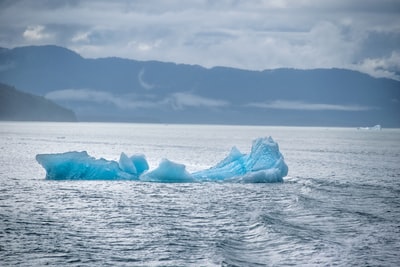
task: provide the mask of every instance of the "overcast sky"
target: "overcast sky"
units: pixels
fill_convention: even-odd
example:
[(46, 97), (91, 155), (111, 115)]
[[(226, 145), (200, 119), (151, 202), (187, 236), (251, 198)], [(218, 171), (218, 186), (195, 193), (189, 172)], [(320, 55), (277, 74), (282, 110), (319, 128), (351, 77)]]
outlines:
[(141, 60), (155, 60), (202, 65), (206, 67), (219, 66), (226, 66), (257, 70), (287, 67), (306, 69), (313, 68), (329, 68), (333, 67), (355, 69), (377, 76), (382, 76), (400, 79), (400, 0), (221, 0), (145, 0), (119, 1), (93, 0), (89, 1), (71, 0), (0, 0), (0, 46), (10, 48), (27, 45), (57, 44), (73, 50), (85, 57), (106, 57), (115, 56)]

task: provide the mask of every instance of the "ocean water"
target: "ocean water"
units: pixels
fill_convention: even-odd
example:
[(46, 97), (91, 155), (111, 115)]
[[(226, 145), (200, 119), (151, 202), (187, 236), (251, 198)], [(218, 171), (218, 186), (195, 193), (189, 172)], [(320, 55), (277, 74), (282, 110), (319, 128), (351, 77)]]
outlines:
[[(348, 128), (325, 128), (133, 124), (82, 123), (33, 123), (1, 122), (0, 130), (0, 266), (291, 266), (400, 266), (400, 130), (364, 131)], [(249, 152), (252, 139), (270, 135), (277, 141), (289, 167), (289, 174), (281, 184), (232, 184), (212, 182), (198, 183), (146, 183), (134, 181), (45, 181), (45, 172), (35, 160), (35, 154), (85, 150), (94, 157), (118, 160), (120, 152), (145, 154), (152, 170), (164, 158), (185, 164), (189, 171), (201, 170), (214, 165), (228, 154), (234, 144), (243, 152)]]

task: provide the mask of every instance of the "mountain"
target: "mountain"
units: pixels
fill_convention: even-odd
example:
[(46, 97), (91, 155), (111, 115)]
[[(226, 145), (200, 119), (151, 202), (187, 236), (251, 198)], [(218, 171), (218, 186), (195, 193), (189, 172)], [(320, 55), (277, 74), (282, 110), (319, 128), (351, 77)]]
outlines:
[(55, 46), (30, 46), (10, 49), (0, 49), (0, 81), (15, 86), (23, 91), (43, 96), (75, 111), (79, 120), (96, 121), (129, 121), (179, 123), (208, 123), (282, 125), (349, 126), (369, 126), (380, 124), (384, 127), (400, 127), (400, 81), (383, 78), (376, 78), (356, 71), (340, 69), (315, 69), (311, 70), (281, 69), (253, 71), (222, 67), (204, 68), (200, 66), (149, 61), (140, 61), (118, 58), (87, 59), (70, 50)]
[(75, 114), (70, 110), (66, 109), (43, 97), (37, 96), (19, 91), (12, 87), (5, 84), (0, 83), (0, 120), (27, 121), (76, 121)]

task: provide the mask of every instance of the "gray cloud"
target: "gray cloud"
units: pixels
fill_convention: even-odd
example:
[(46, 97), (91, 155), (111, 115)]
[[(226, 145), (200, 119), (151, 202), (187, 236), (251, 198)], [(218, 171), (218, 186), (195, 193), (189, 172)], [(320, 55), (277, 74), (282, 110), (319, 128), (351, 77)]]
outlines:
[(47, 40), (51, 38), (51, 34), (45, 32), (45, 27), (41, 25), (29, 25), (23, 33), (23, 37), (28, 41), (34, 41), (32, 42)]
[(11, 47), (23, 45), (51, 43), (67, 47), (76, 51), (86, 57), (98, 57), (117, 56), (143, 60), (159, 60), (202, 65), (208, 67), (220, 65), (258, 70), (281, 67), (307, 68), (334, 67), (355, 69), (377, 76), (385, 76), (399, 79), (400, 62), (393, 63), (393, 59), (400, 53), (398, 41), (400, 37), (400, 2), (396, 0), (324, 0), (309, 0), (209, 1), (205, 0), (185, 1), (180, 0), (166, 1), (155, 0), (119, 1), (98, 0), (94, 1), (53, 1), (41, 0), (33, 1), (1, 1), (0, 18), (0, 46)]

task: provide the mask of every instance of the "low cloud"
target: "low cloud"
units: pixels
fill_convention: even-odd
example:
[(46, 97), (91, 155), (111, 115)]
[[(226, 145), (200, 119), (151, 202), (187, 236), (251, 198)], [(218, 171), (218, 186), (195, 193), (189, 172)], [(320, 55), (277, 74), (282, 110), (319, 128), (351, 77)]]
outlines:
[(183, 109), (187, 107), (201, 107), (216, 108), (225, 107), (229, 105), (229, 102), (222, 100), (213, 99), (200, 96), (191, 93), (183, 92), (179, 92), (171, 95), (167, 100), (172, 106), (174, 109), (179, 110)]
[[(102, 104), (111, 104), (121, 109), (157, 108), (169, 107), (175, 110), (184, 110), (187, 108), (221, 108), (229, 106), (230, 102), (223, 100), (204, 97), (188, 92), (181, 92), (173, 93), (163, 98), (157, 99), (153, 97), (150, 101), (145, 95), (143, 99), (129, 95), (122, 95), (116, 96), (109, 92), (86, 89), (64, 89), (50, 92), (44, 96), (48, 99), (58, 101), (67, 101), (84, 102)], [(359, 105), (346, 105), (322, 103), (311, 103), (300, 101), (277, 100), (268, 102), (254, 102), (243, 105), (245, 107), (268, 109), (295, 110), (312, 111), (364, 111), (377, 109), (374, 107)]]
[(86, 89), (67, 89), (63, 90), (51, 91), (44, 96), (48, 99), (58, 101), (66, 101), (85, 102), (101, 104), (111, 104), (121, 109), (157, 108), (169, 107), (175, 110), (183, 110), (187, 108), (194, 107), (217, 108), (228, 106), (229, 102), (222, 100), (211, 99), (186, 92), (181, 92), (170, 94), (164, 98), (158, 99), (153, 98), (152, 101), (141, 98), (135, 98), (131, 95), (124, 95), (116, 96), (109, 92)]
[(296, 101), (276, 100), (277, 101), (265, 102), (258, 102), (250, 103), (245, 106), (250, 107), (269, 109), (278, 109), (295, 110), (318, 111), (365, 111), (370, 110), (376, 108), (366, 106), (356, 105), (339, 105), (335, 104), (317, 103), (309, 103), (300, 101)]
[(144, 89), (149, 90), (154, 88), (154, 85), (146, 82), (144, 79), (145, 70), (143, 69), (142, 68), (138, 75), (138, 79), (139, 83)]
[(132, 96), (116, 96), (108, 92), (92, 90), (88, 89), (66, 89), (64, 90), (53, 91), (45, 95), (45, 97), (52, 100), (65, 101), (76, 101), (89, 102), (101, 104), (103, 103), (108, 104), (112, 104), (119, 108), (124, 109), (147, 108), (153, 107), (157, 104), (149, 101), (132, 99)]

